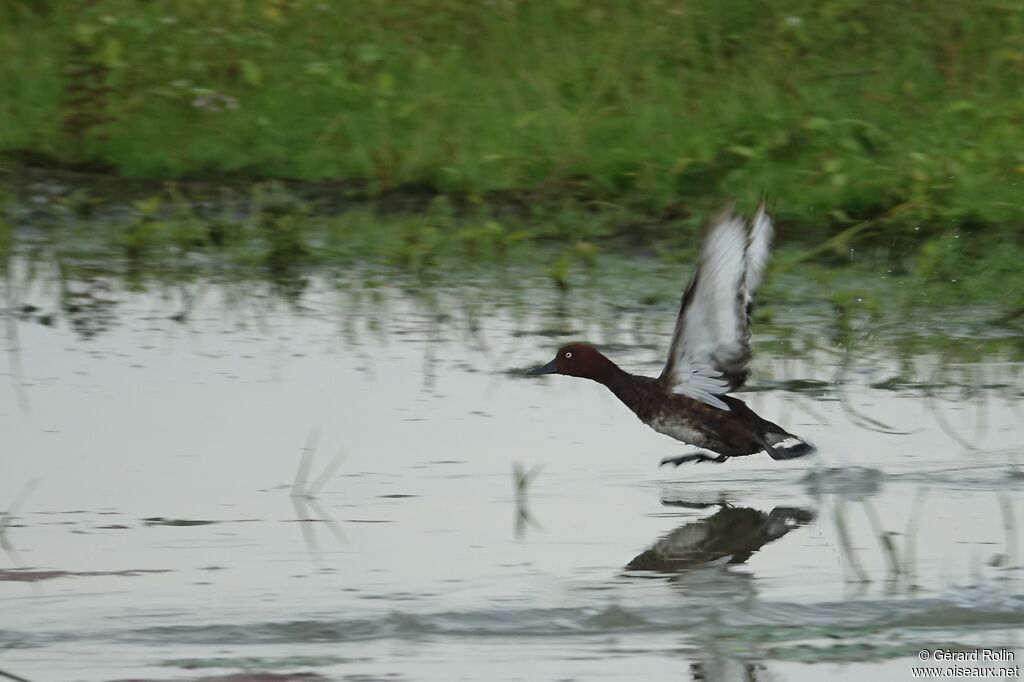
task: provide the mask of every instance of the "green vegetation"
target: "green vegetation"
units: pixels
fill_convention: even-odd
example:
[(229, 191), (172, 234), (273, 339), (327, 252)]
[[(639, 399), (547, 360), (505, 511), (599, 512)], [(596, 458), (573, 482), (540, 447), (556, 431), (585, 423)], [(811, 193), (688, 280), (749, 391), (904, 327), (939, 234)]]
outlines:
[(0, 148), (40, 153), (61, 162), (99, 164), (128, 176), (167, 177), (224, 174), (269, 177), (361, 179), (374, 192), (421, 181), (453, 193), (529, 190), (549, 199), (568, 196), (651, 207), (731, 196), (749, 200), (766, 191), (793, 222), (814, 225), (899, 212), (899, 223), (958, 220), (994, 224), (1021, 220), (1024, 194), (1024, 6), (1004, 1), (876, 3), (851, 0), (645, 2), (581, 1), (464, 3), (460, 0), (336, 2), (313, 0), (182, 0), (171, 5), (133, 0), (99, 0), (87, 3), (14, 0), (0, 10)]
[[(265, 277), (286, 285), (283, 292), (292, 295), (307, 273), (317, 268), (377, 263), (430, 281), (444, 271), (530, 266), (543, 274), (557, 290), (601, 287), (592, 279), (608, 272), (609, 255), (630, 248), (629, 238), (608, 227), (616, 222), (585, 212), (565, 210), (551, 217), (496, 217), (485, 207), (459, 213), (443, 194), (419, 212), (382, 213), (376, 205), (364, 205), (328, 215), (316, 202), (302, 198), (277, 181), (251, 184), (250, 193), (218, 205), (185, 195), (175, 186), (113, 210), (81, 189), (53, 200), (51, 206), (30, 213), (33, 229), (17, 240), (21, 253), (34, 260), (78, 263), (135, 278), (178, 279), (216, 272), (243, 278)], [(788, 273), (806, 281), (813, 291), (803, 297), (830, 304), (844, 324), (860, 316), (877, 317), (907, 307), (971, 306), (976, 302), (995, 302), (1005, 322), (1021, 318), (1024, 311), (1024, 272), (1019, 266), (1023, 252), (984, 232), (971, 238), (952, 232), (926, 239), (922, 247), (900, 256), (882, 244), (853, 248), (841, 239), (826, 240), (824, 249), (783, 243), (773, 258), (764, 294), (767, 300), (794, 300), (791, 276), (783, 286), (777, 276)], [(696, 241), (657, 236), (648, 241), (648, 270), (614, 274), (617, 279), (644, 281), (645, 292), (637, 301), (642, 305), (675, 304), (684, 274), (696, 255)], [(0, 254), (9, 249), (12, 221), (23, 222), (23, 212), (15, 210), (10, 221), (0, 221)], [(771, 317), (770, 305), (757, 313)]]
[[(767, 193), (787, 238), (812, 248), (788, 262), (847, 262), (852, 250), (872, 249), (930, 283), (980, 276), (979, 294), (998, 292), (1015, 309), (1024, 306), (1020, 267), (1024, 202), (1024, 5), (1005, 1), (871, 3), (861, 0), (529, 1), (180, 0), (172, 4), (128, 0), (13, 0), (0, 5), (0, 150), (15, 197), (26, 167), (86, 169), (123, 180), (149, 179), (129, 192), (135, 213), (98, 238), (137, 262), (168, 246), (187, 251), (231, 248), (277, 273), (341, 252), (372, 252), (402, 267), (425, 268), (447, 252), (497, 258), (533, 240), (555, 240), (567, 246), (545, 265), (554, 283), (567, 287), (569, 271), (592, 260), (608, 238), (670, 256), (688, 245), (701, 222), (728, 197), (748, 208)], [(213, 194), (226, 187), (256, 208), (251, 211), (198, 212), (187, 205), (196, 196), (167, 180), (201, 179)], [(269, 179), (298, 180), (335, 197), (334, 203), (296, 200)], [(90, 217), (108, 199), (87, 188), (61, 200), (75, 215)]]

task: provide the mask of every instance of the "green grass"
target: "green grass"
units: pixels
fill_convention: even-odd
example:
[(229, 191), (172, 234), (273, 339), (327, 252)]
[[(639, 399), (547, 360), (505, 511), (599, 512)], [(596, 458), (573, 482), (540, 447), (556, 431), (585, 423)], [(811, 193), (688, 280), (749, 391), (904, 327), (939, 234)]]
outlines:
[(360, 180), (372, 195), (415, 182), (485, 201), (496, 193), (518, 193), (541, 214), (557, 215), (566, 199), (629, 214), (655, 214), (678, 207), (699, 215), (729, 196), (749, 205), (766, 191), (782, 220), (824, 237), (868, 217), (876, 222), (860, 239), (922, 230), (939, 236), (953, 226), (1020, 233), (1024, 198), (1024, 6), (1005, 0), (879, 3), (850, 0), (639, 2), (554, 0), (547, 2), (244, 0), (159, 3), (136, 0), (96, 0), (90, 3), (13, 0), (0, 7), (0, 149), (71, 164), (95, 164), (125, 176), (160, 178), (207, 176)]
[[(856, 264), (897, 273), (938, 298), (996, 301), (1013, 315), (1024, 308), (1024, 49), (1024, 5), (1004, 0), (878, 3), (859, 0), (693, 0), (689, 2), (384, 0), (181, 0), (177, 2), (13, 0), (0, 5), (0, 172), (2, 203), (17, 206), (27, 190), (21, 171), (29, 165), (87, 167), (104, 173), (53, 201), (57, 219), (47, 228), (72, 251), (110, 256), (142, 271), (161, 261), (180, 268), (182, 255), (282, 276), (326, 263), (364, 256), (423, 273), (457, 262), (493, 262), (533, 254), (555, 285), (565, 288), (603, 252), (641, 247), (666, 260), (690, 261), (700, 223), (729, 197), (748, 210), (765, 193), (780, 226), (779, 270)], [(333, 180), (321, 189), (345, 207), (329, 209), (272, 179)], [(0, 252), (17, 242), (16, 211), (0, 215)], [(198, 204), (224, 200), (223, 211), (198, 210)], [(198, 190), (169, 180), (201, 177)], [(121, 203), (132, 208), (109, 216), (103, 206)], [(854, 290), (836, 306), (863, 298)]]

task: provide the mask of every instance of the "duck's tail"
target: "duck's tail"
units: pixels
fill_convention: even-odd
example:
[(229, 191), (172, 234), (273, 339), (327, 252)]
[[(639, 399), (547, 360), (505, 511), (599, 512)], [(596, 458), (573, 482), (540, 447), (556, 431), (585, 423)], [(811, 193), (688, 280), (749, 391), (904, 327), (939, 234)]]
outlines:
[(786, 433), (769, 433), (765, 434), (765, 450), (774, 460), (785, 460), (797, 458), (813, 453), (817, 449), (812, 444), (792, 434)]

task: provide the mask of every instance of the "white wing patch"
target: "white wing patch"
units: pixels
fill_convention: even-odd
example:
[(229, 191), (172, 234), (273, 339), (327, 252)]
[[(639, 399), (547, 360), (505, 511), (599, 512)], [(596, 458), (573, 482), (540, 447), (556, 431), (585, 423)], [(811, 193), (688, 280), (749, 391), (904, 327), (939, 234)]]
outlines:
[(748, 309), (766, 268), (773, 231), (772, 222), (761, 205), (748, 230), (742, 221), (729, 213), (718, 219), (706, 238), (695, 275), (684, 296), (672, 342), (669, 359), (662, 377), (673, 391), (724, 410), (730, 409), (718, 396), (743, 383), (750, 357)]
[(687, 396), (726, 411), (730, 410), (729, 406), (717, 396), (727, 392), (729, 384), (724, 379), (722, 373), (707, 365), (690, 364), (679, 368), (676, 372), (678, 382), (673, 388), (674, 392)]

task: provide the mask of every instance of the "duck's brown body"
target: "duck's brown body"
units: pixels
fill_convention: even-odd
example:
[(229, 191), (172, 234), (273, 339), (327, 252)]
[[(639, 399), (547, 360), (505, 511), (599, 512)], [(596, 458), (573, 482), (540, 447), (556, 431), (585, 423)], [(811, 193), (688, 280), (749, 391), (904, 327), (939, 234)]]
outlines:
[(597, 380), (605, 385), (643, 422), (658, 432), (694, 446), (708, 449), (727, 457), (745, 456), (767, 450), (771, 453), (772, 446), (792, 436), (779, 426), (758, 416), (743, 401), (731, 396), (722, 396), (730, 409), (725, 411), (688, 397), (667, 392), (660, 379), (630, 374), (616, 367), (614, 372)]

